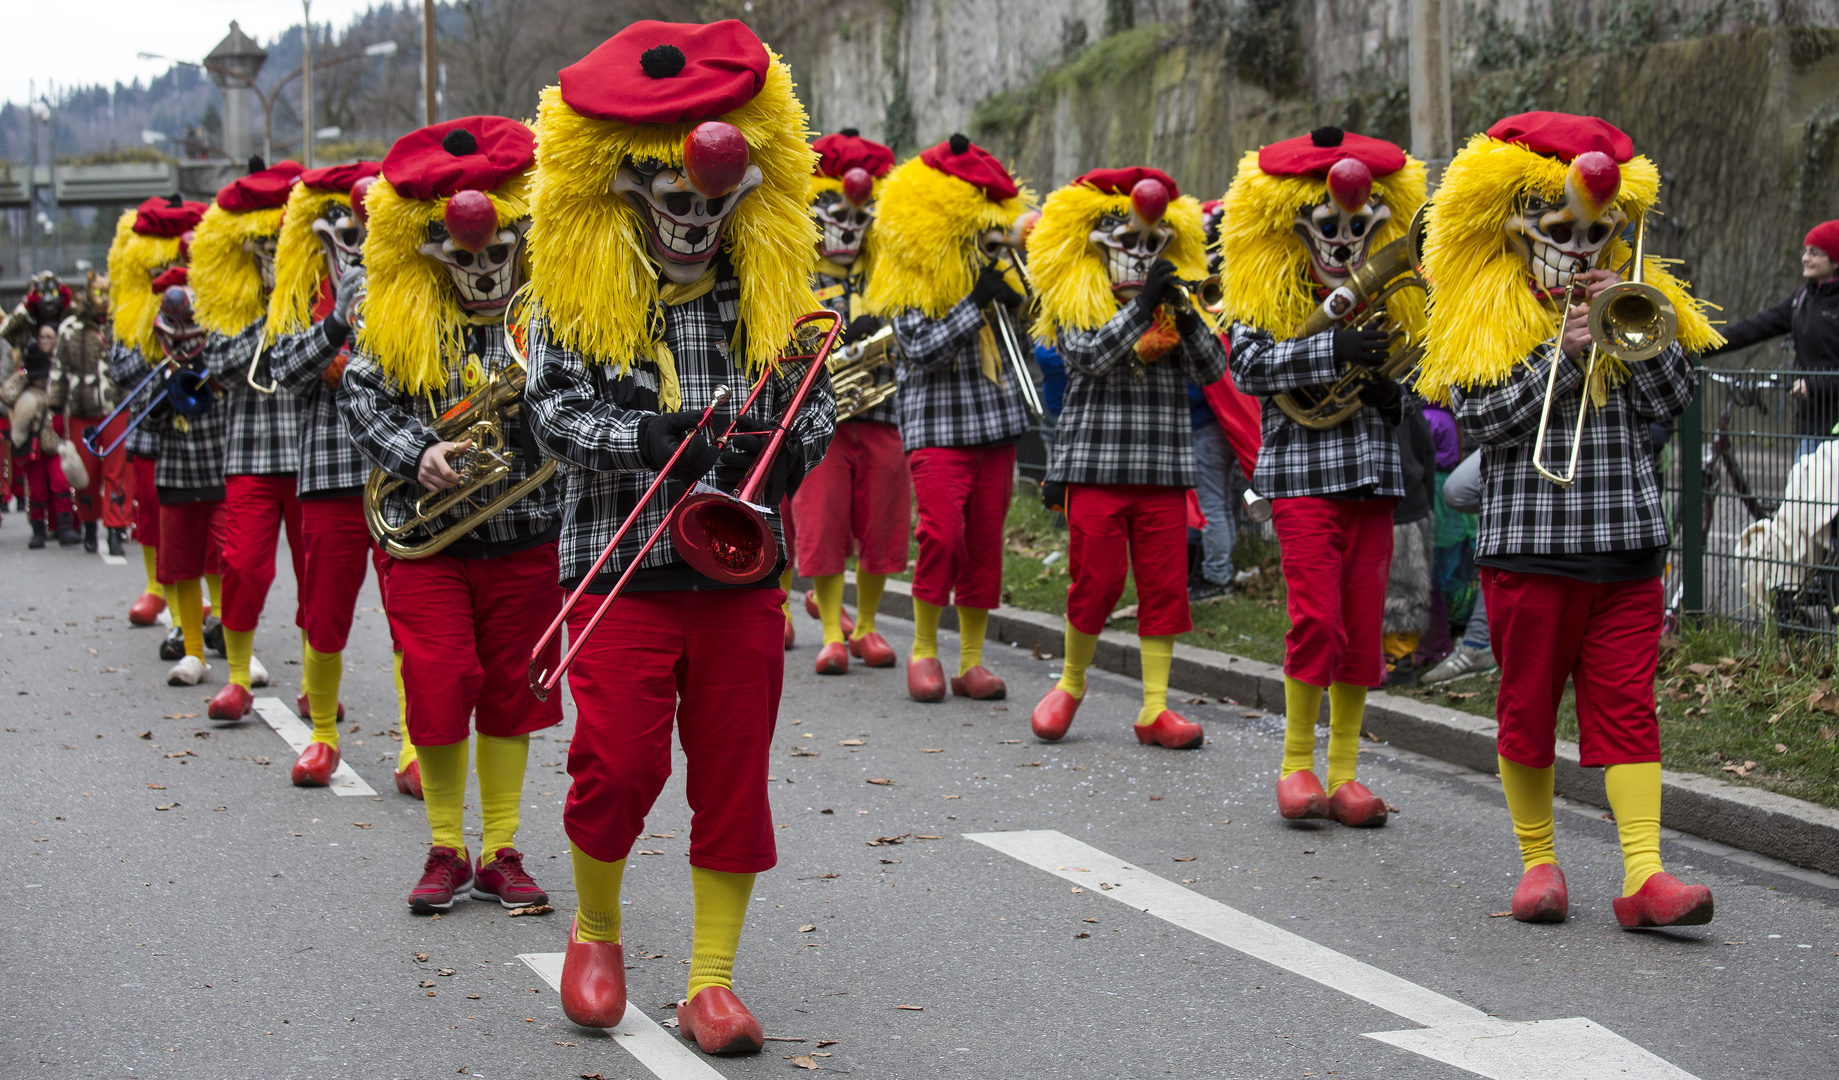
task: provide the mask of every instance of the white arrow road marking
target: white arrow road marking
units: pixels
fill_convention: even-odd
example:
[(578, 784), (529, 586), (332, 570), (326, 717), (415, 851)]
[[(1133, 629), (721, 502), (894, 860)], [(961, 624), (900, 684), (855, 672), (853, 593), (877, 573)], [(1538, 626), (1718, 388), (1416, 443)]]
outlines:
[(1421, 1029), (1368, 1034), (1372, 1038), (1495, 1080), (1543, 1080), (1560, 1075), (1569, 1080), (1696, 1080), (1688, 1073), (1585, 1018), (1533, 1022), (1507, 1022), (1251, 916), (1149, 872), (1134, 867), (1056, 830), (968, 834), (964, 836), (1030, 865), (1091, 889), (1103, 882), (1112, 886), (1104, 895), (1228, 947), (1425, 1026)]
[[(253, 700), (253, 708), (262, 719), (291, 746), (296, 755), (304, 751), (312, 736), (312, 730), (301, 721), (290, 706), (277, 697), (258, 697)], [(373, 796), (377, 793), (342, 758), (331, 779), (330, 788), (337, 796)]]
[[(627, 1051), (656, 1076), (664, 1080), (720, 1080), (721, 1074), (697, 1053), (645, 1015), (643, 1011), (629, 1000), (621, 1024), (608, 1030), (615, 1038), (615, 1042)], [(518, 954), (519, 958), (559, 994), (565, 953)]]

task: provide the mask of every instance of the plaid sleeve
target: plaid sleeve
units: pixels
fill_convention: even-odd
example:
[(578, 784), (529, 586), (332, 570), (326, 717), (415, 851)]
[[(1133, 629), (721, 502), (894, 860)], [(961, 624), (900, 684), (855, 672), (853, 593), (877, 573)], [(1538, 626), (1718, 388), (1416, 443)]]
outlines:
[(344, 342), (344, 334), (337, 343), (331, 341), (327, 331), (327, 321), (322, 321), (298, 333), (281, 335), (270, 346), (267, 353), (271, 376), (280, 386), (297, 395), (305, 396), (317, 385), (321, 385), (321, 375), (337, 355)]
[[(827, 367), (816, 378), (802, 408), (788, 428), (787, 441), (790, 445), (781, 451), (797, 453), (798, 468), (794, 472), (794, 479), (803, 477), (822, 460), (835, 431), (836, 419), (836, 403)], [(806, 371), (804, 364), (784, 366), (773, 376), (777, 383), (775, 398), (789, 403)]]
[(917, 370), (930, 371), (942, 370), (956, 359), (961, 348), (974, 339), (983, 322), (982, 312), (966, 296), (940, 319), (929, 318), (914, 308), (895, 317), (893, 324), (902, 364)]
[(371, 354), (354, 349), (342, 378), (338, 402), (347, 434), (373, 464), (389, 473), (410, 481), (417, 479), (421, 457), (426, 449), (440, 441), (403, 402)]
[(1268, 396), (1335, 381), (1341, 375), (1341, 366), (1333, 356), (1333, 333), (1324, 333), (1279, 342), (1269, 332), (1234, 322), (1230, 328), (1231, 348), (1229, 364), (1235, 384), (1242, 393), (1257, 396)]
[(548, 336), (546, 320), (537, 318), (530, 327), (527, 351), (529, 372), (524, 400), (531, 417), (533, 434), (546, 455), (596, 472), (636, 472), (646, 469), (639, 455), (638, 428), (644, 417), (657, 414), (623, 408), (608, 400), (604, 385), (605, 368), (591, 373), (579, 353), (555, 344)]
[(1697, 373), (1681, 347), (1675, 343), (1652, 360), (1631, 364), (1630, 396), (1631, 408), (1643, 419), (1651, 422), (1669, 420), (1683, 412), (1697, 390)]
[(244, 372), (256, 354), (265, 332), (265, 318), (258, 318), (237, 333), (229, 335), (213, 333), (207, 334), (202, 359), (208, 371), (221, 378)]
[(1109, 375), (1127, 362), (1135, 362), (1135, 343), (1151, 326), (1154, 315), (1141, 304), (1133, 301), (1124, 305), (1104, 324), (1091, 331), (1065, 330), (1058, 334), (1058, 350), (1068, 367), (1088, 376), (1101, 377)]
[(1182, 334), (1179, 347), (1188, 380), (1199, 386), (1206, 386), (1224, 377), (1228, 364), (1227, 354), (1219, 336), (1197, 318), (1192, 329)]
[(130, 391), (149, 375), (152, 369), (139, 349), (116, 342), (112, 347), (108, 360), (109, 377), (115, 382)]
[[(1506, 380), (1496, 385), (1466, 392), (1459, 388), (1452, 388), (1454, 415), (1461, 433), (1472, 442), (1485, 446), (1507, 446), (1531, 440), (1535, 436), (1543, 408), (1550, 365), (1561, 356), (1549, 342), (1537, 347), (1527, 362), (1516, 365)], [(1573, 397), (1582, 391), (1583, 375), (1577, 364), (1565, 360), (1559, 364), (1554, 394), (1559, 399)]]

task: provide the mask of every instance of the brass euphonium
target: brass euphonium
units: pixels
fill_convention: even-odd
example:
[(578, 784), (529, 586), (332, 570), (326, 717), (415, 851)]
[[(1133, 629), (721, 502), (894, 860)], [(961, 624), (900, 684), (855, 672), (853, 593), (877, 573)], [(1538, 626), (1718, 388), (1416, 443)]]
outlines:
[(1376, 370), (1351, 364), (1334, 383), (1317, 391), (1289, 391), (1276, 395), (1274, 400), (1287, 417), (1310, 430), (1329, 430), (1340, 425), (1362, 407), (1358, 393), (1370, 378), (1401, 379), (1414, 369), (1425, 352), (1424, 344), (1389, 315), (1388, 301), (1401, 291), (1412, 288), (1427, 291), (1427, 282), (1421, 271), (1427, 203), (1413, 217), (1405, 235), (1382, 247), (1300, 324), (1292, 337), (1302, 338), (1334, 329), (1383, 328), (1389, 331), (1388, 360)]
[(886, 325), (869, 337), (836, 350), (829, 360), (830, 378), (836, 401), (836, 420), (840, 422), (854, 418), (885, 402), (896, 393), (898, 383), (882, 379), (882, 371), (893, 373), (898, 352), (891, 325)]

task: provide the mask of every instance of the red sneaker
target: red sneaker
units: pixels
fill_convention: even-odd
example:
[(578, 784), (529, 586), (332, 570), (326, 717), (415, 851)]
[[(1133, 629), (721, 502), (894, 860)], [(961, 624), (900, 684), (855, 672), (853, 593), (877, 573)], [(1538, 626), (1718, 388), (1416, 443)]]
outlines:
[(715, 1055), (757, 1053), (762, 1049), (764, 1040), (761, 1025), (728, 987), (708, 986), (698, 992), (692, 1000), (678, 1003), (677, 1012), (680, 1032), (687, 1038), (693, 1039), (704, 1053)]
[(941, 664), (937, 658), (915, 658), (910, 656), (907, 673), (907, 682), (909, 693), (912, 699), (919, 702), (937, 702), (944, 699), (946, 686)]
[[(304, 692), (297, 695), (296, 704), (297, 715), (300, 719), (310, 722), (311, 718), (309, 701), (307, 696)], [(341, 700), (337, 708), (337, 721), (341, 723), (345, 721), (345, 710)]]
[(166, 601), (161, 597), (150, 593), (143, 593), (131, 606), (128, 613), (128, 619), (132, 625), (147, 626), (156, 624), (159, 616), (167, 607)]
[(1525, 872), (1514, 892), (1511, 905), (1512, 915), (1517, 921), (1533, 923), (1562, 923), (1568, 917), (1568, 890), (1564, 876), (1557, 864), (1537, 864)]
[(1276, 792), (1279, 812), (1282, 817), (1293, 820), (1325, 818), (1329, 816), (1328, 797), (1319, 780), (1312, 770), (1299, 770), (1279, 779)]
[(1133, 730), (1139, 743), (1146, 745), (1155, 744), (1170, 749), (1193, 749), (1201, 747), (1204, 741), (1204, 731), (1201, 726), (1186, 720), (1171, 710), (1164, 709), (1149, 725), (1133, 725)]
[(1386, 823), (1388, 811), (1384, 800), (1374, 795), (1358, 781), (1348, 781), (1338, 787), (1328, 800), (1329, 816), (1344, 826), (1353, 827), (1379, 827)]
[(521, 853), (509, 846), (498, 849), (491, 862), (487, 862), (482, 858), (475, 871), (471, 897), (480, 900), (496, 900), (505, 908), (509, 909), (546, 904), (550, 899), (525, 870)]
[(1082, 700), (1056, 686), (1035, 706), (1031, 718), (1031, 729), (1037, 738), (1047, 741), (1057, 741), (1067, 733)]
[(1641, 928), (1702, 925), (1711, 922), (1714, 912), (1713, 897), (1708, 887), (1701, 885), (1688, 885), (1663, 871), (1653, 874), (1633, 896), (1615, 898), (1612, 905), (1619, 924), (1624, 928)]
[(291, 770), (291, 781), (298, 786), (328, 786), (332, 775), (340, 765), (341, 755), (339, 748), (330, 744), (315, 741), (310, 743), (297, 759)]
[(785, 621), (783, 634), (784, 650), (790, 650), (794, 648), (796, 640), (796, 635), (795, 628), (789, 617)]
[(815, 673), (821, 675), (841, 675), (847, 673), (849, 665), (849, 650), (846, 644), (841, 642), (831, 642), (823, 645), (815, 661)]
[(234, 683), (228, 683), (211, 698), (207, 708), (207, 715), (209, 719), (221, 721), (240, 721), (252, 710), (253, 694), (249, 689)]
[(412, 760), (406, 768), (395, 771), (394, 776), (396, 787), (399, 793), (407, 794), (419, 800), (424, 798), (418, 760)]
[(866, 666), (873, 668), (887, 668), (896, 666), (898, 656), (883, 636), (876, 632), (871, 631), (858, 638), (852, 638), (849, 644), (850, 653), (863, 661)]
[(469, 853), (444, 846), (432, 846), (428, 854), (421, 878), (408, 897), (409, 906), (416, 914), (431, 914), (450, 910), (455, 900), (466, 898), (465, 890), (474, 877)]
[(962, 675), (951, 678), (952, 695), (969, 697), (975, 700), (998, 700), (1006, 698), (1006, 685), (1002, 679), (996, 676), (982, 665), (976, 665), (966, 671)]
[(571, 922), (561, 981), (561, 1006), (567, 1018), (580, 1026), (594, 1028), (610, 1028), (620, 1024), (627, 1007), (627, 991), (623, 959), (623, 946), (616, 942), (579, 942), (575, 935), (575, 925)]
[[(821, 614), (816, 602), (814, 590), (808, 590), (805, 595), (804, 602), (806, 612), (809, 617), (821, 620)], [(846, 638), (854, 636), (855, 622), (845, 607), (840, 614), (841, 628)]]

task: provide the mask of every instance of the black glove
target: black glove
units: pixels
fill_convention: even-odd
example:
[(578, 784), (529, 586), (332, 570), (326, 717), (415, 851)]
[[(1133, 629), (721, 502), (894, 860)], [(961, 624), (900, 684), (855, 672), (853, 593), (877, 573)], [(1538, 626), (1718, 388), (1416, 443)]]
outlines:
[(1066, 485), (1062, 482), (1043, 482), (1040, 486), (1040, 492), (1043, 504), (1049, 512), (1065, 514), (1066, 510)]
[[(738, 421), (736, 432), (721, 451), (714, 469), (715, 485), (732, 494), (738, 494), (740, 487), (757, 464), (769, 441), (772, 426), (744, 417)], [(756, 491), (751, 501), (769, 507), (777, 507), (785, 496), (790, 478), (790, 454), (797, 448), (787, 439), (772, 463), (762, 484)]]
[(1171, 262), (1165, 259), (1157, 259), (1148, 270), (1143, 287), (1139, 295), (1139, 300), (1146, 310), (1151, 310), (1166, 301), (1172, 293), (1176, 282), (1175, 268)]
[(981, 272), (969, 295), (974, 305), (981, 308), (995, 302), (1011, 308), (1020, 307), (1024, 301), (1023, 297), (1008, 284), (1002, 272), (993, 266), (986, 266)]
[[(680, 411), (647, 416), (640, 421), (638, 431), (639, 455), (646, 467), (654, 471), (661, 471), (683, 441), (684, 434), (695, 428), (701, 417), (700, 411)], [(719, 453), (703, 432), (698, 431), (692, 437), (670, 474), (671, 478), (686, 483), (698, 481), (716, 464)]]
[(880, 318), (870, 315), (863, 315), (855, 318), (848, 323), (840, 336), (841, 344), (848, 345), (864, 340), (878, 332), (885, 323)]
[(1372, 369), (1382, 366), (1389, 356), (1388, 331), (1370, 327), (1358, 329), (1338, 329), (1333, 331), (1334, 360), (1346, 366), (1356, 365)]
[(1380, 377), (1364, 379), (1358, 393), (1359, 399), (1363, 404), (1376, 409), (1389, 425), (1396, 426), (1402, 421), (1403, 396), (1398, 384), (1393, 380)]

